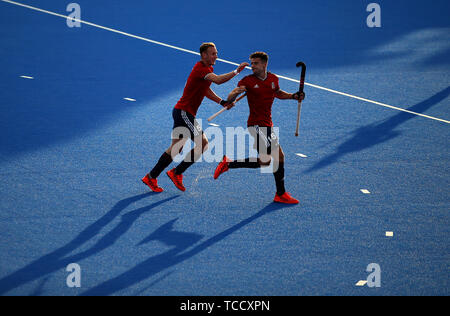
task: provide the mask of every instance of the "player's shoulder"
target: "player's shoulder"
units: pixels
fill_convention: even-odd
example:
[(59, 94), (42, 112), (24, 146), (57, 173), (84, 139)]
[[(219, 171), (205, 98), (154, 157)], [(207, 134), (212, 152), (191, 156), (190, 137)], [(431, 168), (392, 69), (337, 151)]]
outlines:
[(194, 65), (193, 69), (196, 70), (213, 70), (213, 66), (209, 66), (204, 64), (203, 62), (199, 61)]
[(278, 80), (278, 76), (270, 72), (268, 72), (267, 76), (269, 77), (267, 78), (274, 80)]
[(207, 75), (214, 72), (214, 70), (212, 66), (207, 66), (200, 61), (194, 65), (194, 66), (191, 72), (191, 77), (195, 77), (197, 78), (204, 79), (206, 75)]

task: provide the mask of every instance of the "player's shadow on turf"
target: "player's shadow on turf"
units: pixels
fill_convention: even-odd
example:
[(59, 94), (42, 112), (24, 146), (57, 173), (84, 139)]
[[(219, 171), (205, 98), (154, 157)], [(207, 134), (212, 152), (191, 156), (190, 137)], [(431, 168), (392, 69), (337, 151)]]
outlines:
[[(115, 204), (113, 208), (102, 217), (82, 231), (78, 236), (64, 246), (40, 258), (21, 269), (1, 279), (0, 280), (0, 295), (4, 294), (20, 286), (46, 276), (51, 273), (64, 269), (70, 264), (79, 262), (84, 259), (97, 254), (111, 246), (122, 236), (127, 232), (135, 221), (142, 215), (157, 207), (178, 197), (174, 196), (154, 203), (145, 207), (139, 208), (122, 215), (121, 220), (116, 226), (91, 247), (84, 251), (68, 256), (70, 254), (95, 237), (109, 224), (120, 215), (122, 211), (132, 204), (144, 198), (154, 195), (154, 193), (146, 193), (122, 200)], [(38, 293), (42, 292), (42, 288), (33, 292)]]
[(173, 247), (173, 248), (159, 255), (153, 256), (127, 271), (118, 276), (99, 285), (81, 294), (87, 296), (100, 296), (111, 295), (143, 281), (165, 270), (189, 259), (226, 238), (240, 229), (267, 214), (285, 208), (294, 206), (271, 203), (257, 213), (252, 216), (206, 240), (189, 250), (188, 249), (199, 241), (203, 236), (199, 234), (176, 231), (173, 227), (177, 219), (172, 220), (162, 226), (138, 244), (140, 245), (156, 240)]
[[(351, 131), (352, 137), (337, 147), (336, 152), (327, 156), (304, 172), (307, 173), (312, 172), (326, 167), (336, 162), (342, 157), (349, 154), (367, 149), (374, 146), (390, 140), (402, 134), (394, 129), (407, 121), (417, 117), (416, 115), (402, 112), (380, 123), (371, 124), (357, 129), (352, 132)], [(422, 113), (434, 106), (448, 97), (450, 93), (450, 87), (448, 87), (433, 96), (407, 109), (414, 112)]]

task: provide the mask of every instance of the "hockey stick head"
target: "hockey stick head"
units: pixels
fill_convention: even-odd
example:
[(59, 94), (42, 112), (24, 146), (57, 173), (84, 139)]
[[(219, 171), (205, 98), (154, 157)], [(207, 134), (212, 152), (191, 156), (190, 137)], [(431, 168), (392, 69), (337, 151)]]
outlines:
[[(305, 63), (300, 61), (296, 64), (297, 68), (302, 67), (300, 81), (299, 92), (302, 93), (304, 89), (305, 78), (306, 72), (306, 65)], [(299, 135), (299, 127), (301, 111), (301, 105), (302, 101), (300, 99), (298, 102), (298, 106), (297, 123), (295, 135), (297, 138)]]
[(304, 62), (301, 61), (297, 63), (296, 66), (297, 68), (302, 67), (306, 68), (306, 66)]
[(305, 77), (306, 73), (306, 64), (303, 62), (301, 61), (296, 64), (297, 69), (298, 68), (300, 67), (302, 68), (301, 73), (300, 80), (300, 84), (299, 91), (302, 92), (303, 92), (304, 86)]

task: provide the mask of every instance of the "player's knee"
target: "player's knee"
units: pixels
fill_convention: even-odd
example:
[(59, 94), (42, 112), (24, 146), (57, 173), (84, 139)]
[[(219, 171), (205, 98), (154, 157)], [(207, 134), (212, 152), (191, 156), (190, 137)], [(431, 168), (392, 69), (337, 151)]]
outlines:
[(203, 139), (202, 144), (202, 151), (204, 152), (208, 149), (209, 145), (209, 143), (207, 139)]
[(204, 152), (208, 149), (209, 143), (207, 139), (205, 138), (204, 138), (194, 141), (195, 146), (195, 150), (198, 151)]
[(167, 154), (171, 155), (172, 159), (173, 158), (175, 157), (182, 152), (185, 142), (183, 139), (179, 139), (181, 140), (173, 141), (173, 143), (171, 145), (166, 151)]
[(175, 146), (170, 146), (165, 152), (172, 157), (172, 159), (177, 156), (178, 152), (177, 154)]
[(284, 152), (280, 149), (277, 153), (276, 151), (276, 156), (273, 156), (274, 160), (278, 162), (284, 163), (285, 159), (285, 157)]
[(201, 137), (201, 142), (197, 142), (200, 143), (201, 143), (201, 147), (203, 152), (207, 150), (209, 145), (208, 139), (203, 135), (202, 139)]

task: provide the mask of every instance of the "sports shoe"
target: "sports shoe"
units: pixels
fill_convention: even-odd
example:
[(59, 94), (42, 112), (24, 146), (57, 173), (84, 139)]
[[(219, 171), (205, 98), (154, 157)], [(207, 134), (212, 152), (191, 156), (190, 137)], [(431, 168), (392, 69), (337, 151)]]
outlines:
[(157, 179), (154, 179), (150, 178), (148, 174), (143, 178), (142, 177), (142, 182), (148, 186), (153, 192), (160, 193), (164, 191), (161, 187), (158, 186)]
[(181, 174), (179, 175), (175, 173), (175, 168), (167, 172), (168, 177), (170, 178), (176, 187), (180, 190), (184, 192), (186, 189), (183, 184), (183, 175)]
[(298, 204), (299, 202), (299, 201), (293, 198), (290, 194), (291, 193), (285, 192), (284, 194), (280, 196), (277, 194), (275, 195), (274, 202), (288, 204)]
[(223, 173), (227, 172), (229, 169), (229, 163), (230, 161), (226, 155), (224, 155), (223, 159), (219, 164), (216, 169), (214, 175), (214, 179), (218, 179), (219, 176)]

